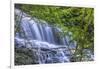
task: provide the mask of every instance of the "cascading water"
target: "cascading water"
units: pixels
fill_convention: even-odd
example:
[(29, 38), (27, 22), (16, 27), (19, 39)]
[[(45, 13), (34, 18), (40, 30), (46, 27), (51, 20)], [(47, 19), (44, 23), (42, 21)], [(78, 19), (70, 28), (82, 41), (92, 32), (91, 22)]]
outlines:
[[(36, 52), (36, 56), (38, 56), (38, 62), (39, 64), (46, 63), (59, 63), (70, 62), (70, 57), (72, 54), (70, 50), (69, 49), (69, 48), (71, 49), (75, 49), (76, 45), (76, 42), (72, 42), (72, 44), (69, 44), (70, 38), (68, 38), (68, 36), (61, 38), (59, 35), (58, 38), (56, 32), (60, 32), (59, 29), (55, 28), (52, 27), (45, 22), (44, 21), (40, 21), (40, 22), (39, 24), (39, 20), (35, 18), (31, 18), (30, 16), (27, 16), (27, 14), (23, 13), (23, 16), (22, 13), (20, 10), (16, 9), (15, 10), (15, 15), (19, 16), (20, 20), (19, 24), (20, 28), (20, 30), (23, 32), (17, 32), (15, 35), (15, 43), (17, 47), (21, 47), (24, 46), (25, 48), (29, 48), (34, 50), (34, 48)], [(69, 47), (68, 44), (72, 46)]]

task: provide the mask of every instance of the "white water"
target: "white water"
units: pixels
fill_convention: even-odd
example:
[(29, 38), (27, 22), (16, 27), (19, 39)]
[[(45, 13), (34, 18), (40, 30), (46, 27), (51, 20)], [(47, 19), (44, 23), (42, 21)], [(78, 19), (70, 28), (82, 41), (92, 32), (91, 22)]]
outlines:
[[(73, 49), (71, 48), (75, 49), (76, 45), (76, 42), (74, 42), (70, 43), (70, 38), (68, 36), (61, 38), (60, 36), (56, 37), (58, 36), (54, 34), (58, 33), (56, 32), (61, 32), (61, 30), (59, 31), (57, 28), (53, 29), (53, 27), (52, 27), (46, 23), (42, 22), (44, 23), (39, 23), (38, 24), (39, 20), (35, 18), (32, 19), (31, 17), (27, 16), (28, 15), (24, 13), (22, 16), (21, 21), (19, 25), (20, 25), (21, 29), (24, 32), (20, 32), (16, 33), (15, 38), (15, 43), (17, 46), (18, 47), (23, 47), (32, 49), (36, 49), (37, 51), (38, 61), (39, 64), (44, 63), (59, 63), (70, 62), (70, 57), (72, 54), (69, 50), (68, 45), (67, 47), (68, 43), (70, 45), (70, 49)], [(15, 12), (16, 15), (21, 16), (22, 11), (21, 13), (21, 11), (16, 9)], [(19, 35), (22, 34), (24, 35)]]

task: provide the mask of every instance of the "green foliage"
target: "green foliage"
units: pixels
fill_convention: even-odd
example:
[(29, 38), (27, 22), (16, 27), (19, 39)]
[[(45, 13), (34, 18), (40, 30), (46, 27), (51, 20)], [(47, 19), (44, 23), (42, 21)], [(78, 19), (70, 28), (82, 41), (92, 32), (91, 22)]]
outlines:
[(82, 61), (82, 57), (84, 54), (83, 50), (85, 49), (89, 49), (92, 50), (92, 54), (94, 51), (94, 9), (92, 8), (76, 7), (66, 7), (62, 6), (64, 7), (58, 6), (49, 6), (37, 5), (39, 6), (35, 5), (30, 5), (22, 4), (24, 5), (20, 5), (19, 8), (26, 13), (32, 16), (33, 17), (37, 17), (35, 18), (41, 19), (46, 21), (51, 25), (56, 26), (54, 27), (58, 27), (62, 29), (64, 33), (62, 34), (66, 35), (69, 31), (72, 32), (72, 36), (73, 40), (77, 41), (77, 48), (76, 48), (74, 56), (75, 60), (78, 59), (77, 61)]

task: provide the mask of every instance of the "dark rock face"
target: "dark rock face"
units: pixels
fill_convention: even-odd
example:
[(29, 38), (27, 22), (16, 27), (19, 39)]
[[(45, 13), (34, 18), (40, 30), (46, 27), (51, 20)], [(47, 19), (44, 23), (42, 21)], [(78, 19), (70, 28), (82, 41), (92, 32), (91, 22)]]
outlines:
[(38, 61), (37, 57), (38, 56), (34, 54), (37, 53), (33, 50), (31, 50), (27, 48), (15, 48), (15, 65), (21, 65), (34, 64), (38, 64), (37, 59)]

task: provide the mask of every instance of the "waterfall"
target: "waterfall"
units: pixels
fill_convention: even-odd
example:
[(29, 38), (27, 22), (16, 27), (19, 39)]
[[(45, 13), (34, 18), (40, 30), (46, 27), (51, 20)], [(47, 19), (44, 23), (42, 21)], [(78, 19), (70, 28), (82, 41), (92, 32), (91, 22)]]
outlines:
[[(70, 58), (72, 54), (69, 49), (69, 46), (67, 45), (70, 45), (70, 50), (71, 49), (73, 48), (74, 50), (76, 46), (76, 44), (77, 43), (73, 42), (70, 44), (70, 38), (68, 36), (64, 37), (61, 38), (60, 35), (57, 35), (57, 32), (61, 32), (62, 31), (57, 29), (59, 28), (54, 28), (50, 25), (47, 23), (43, 21), (38, 22), (40, 21), (39, 20), (35, 18), (31, 18), (31, 17), (24, 13), (23, 14), (21, 20), (19, 25), (20, 25), (21, 28), (20, 29), (24, 32), (16, 32), (15, 37), (15, 43), (17, 47), (22, 47), (29, 48), (36, 51), (36, 55), (38, 56), (38, 61), (36, 61), (40, 64), (45, 63), (59, 63), (70, 62)], [(21, 16), (21, 11), (17, 9), (15, 9), (15, 14), (19, 16), (20, 14)], [(19, 34), (23, 34), (23, 36), (21, 35)]]

